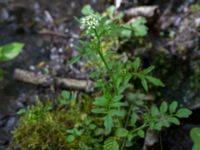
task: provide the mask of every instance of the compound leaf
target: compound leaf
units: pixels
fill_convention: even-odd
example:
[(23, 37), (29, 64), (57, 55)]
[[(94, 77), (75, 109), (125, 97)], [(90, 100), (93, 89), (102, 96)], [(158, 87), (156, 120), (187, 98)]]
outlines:
[(103, 150), (119, 150), (119, 145), (115, 138), (108, 138), (104, 143)]

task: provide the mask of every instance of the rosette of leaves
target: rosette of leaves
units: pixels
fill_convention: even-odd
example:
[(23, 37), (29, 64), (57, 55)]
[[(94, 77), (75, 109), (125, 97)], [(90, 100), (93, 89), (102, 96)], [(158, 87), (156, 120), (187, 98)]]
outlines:
[(149, 126), (151, 129), (155, 129), (159, 131), (164, 127), (169, 127), (170, 125), (171, 124), (180, 125), (179, 117), (180, 118), (186, 118), (190, 116), (192, 112), (186, 108), (182, 108), (178, 109), (178, 103), (175, 101), (169, 105), (165, 102), (162, 102), (160, 106), (161, 107), (158, 107), (154, 105), (150, 108), (150, 113), (148, 117), (149, 121)]

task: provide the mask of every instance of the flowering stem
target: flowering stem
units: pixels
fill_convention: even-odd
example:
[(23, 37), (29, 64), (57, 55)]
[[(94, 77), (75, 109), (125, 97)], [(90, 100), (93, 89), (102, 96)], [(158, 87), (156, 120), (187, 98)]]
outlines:
[(101, 41), (100, 37), (95, 29), (94, 28), (95, 35), (97, 38), (98, 42), (98, 46), (97, 51), (100, 57), (106, 68), (106, 70), (107, 70), (110, 77), (111, 78), (114, 85), (114, 89), (116, 94), (118, 95), (117, 86), (116, 85), (116, 81), (112, 75), (112, 73), (111, 69), (110, 69), (108, 64), (105, 59), (101, 51)]

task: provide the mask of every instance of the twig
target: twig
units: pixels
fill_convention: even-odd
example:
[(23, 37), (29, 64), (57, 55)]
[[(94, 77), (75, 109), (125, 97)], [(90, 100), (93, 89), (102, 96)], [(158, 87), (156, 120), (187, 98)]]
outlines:
[(24, 70), (18, 69), (16, 69), (14, 73), (14, 79), (27, 83), (34, 84), (34, 85), (38, 85), (46, 87), (51, 86), (53, 83), (54, 85), (62, 88), (73, 89), (80, 90), (84, 90), (87, 92), (92, 92), (94, 89), (94, 85), (93, 87), (92, 81), (88, 80), (83, 80), (71, 79), (67, 78), (53, 77), (49, 75), (39, 74)]
[(69, 36), (68, 35), (61, 33), (50, 30), (46, 29), (42, 29), (44, 30), (38, 31), (39, 34), (47, 35), (58, 36), (58, 37), (67, 38), (68, 40)]

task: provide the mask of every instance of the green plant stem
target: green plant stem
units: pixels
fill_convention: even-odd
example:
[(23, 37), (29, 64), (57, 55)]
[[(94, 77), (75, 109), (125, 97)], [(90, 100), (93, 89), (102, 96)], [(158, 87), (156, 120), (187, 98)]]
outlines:
[(130, 132), (133, 134), (138, 131), (144, 128), (148, 127), (148, 124), (144, 123), (143, 125), (139, 127), (132, 131)]
[[(130, 133), (135, 134), (135, 132), (136, 132), (142, 129), (147, 127), (149, 125), (145, 123), (146, 124), (144, 124), (141, 126), (137, 128)], [(124, 138), (122, 142), (122, 145), (120, 146), (120, 150), (124, 150), (124, 149), (126, 142), (126, 138)], [(130, 112), (131, 112), (131, 111), (130, 110)]]
[(114, 85), (115, 94), (118, 95), (117, 86), (116, 85), (116, 81), (113, 76), (112, 73), (111, 69), (110, 69), (108, 64), (103, 55), (101, 51), (101, 41), (100, 37), (95, 29), (94, 30), (96, 38), (97, 36), (98, 44), (98, 49), (97, 50), (98, 54), (100, 57), (105, 66), (108, 73), (110, 77), (111, 78)]
[[(125, 128), (127, 128), (130, 117), (131, 113), (132, 109), (131, 111), (132, 106), (132, 104), (129, 108), (128, 114), (126, 120), (124, 127)], [(126, 137), (122, 139), (122, 143), (120, 147), (120, 150), (123, 150), (125, 146), (127, 138)]]

